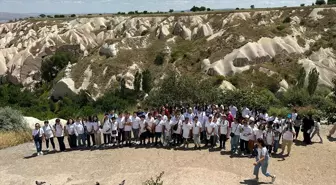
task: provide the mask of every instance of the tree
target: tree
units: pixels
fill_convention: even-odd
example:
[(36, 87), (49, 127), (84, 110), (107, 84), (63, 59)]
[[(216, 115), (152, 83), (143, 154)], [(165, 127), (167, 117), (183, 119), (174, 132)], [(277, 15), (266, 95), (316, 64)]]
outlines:
[(152, 78), (151, 73), (148, 69), (142, 72), (142, 88), (144, 92), (149, 93), (151, 91), (152, 87)]
[(169, 13), (173, 13), (174, 11), (175, 10), (171, 9), (170, 8)]
[(143, 14), (147, 14), (149, 12), (147, 11), (143, 11)]
[(41, 14), (39, 15), (41, 18), (45, 18), (47, 16), (45, 14)]
[(134, 90), (137, 92), (141, 91), (140, 90), (141, 80), (142, 76), (140, 72), (138, 70), (135, 75), (134, 82), (133, 81)]
[(211, 11), (211, 9), (209, 8), (207, 8), (207, 11)]
[(72, 14), (71, 17), (76, 17), (76, 14)]
[(318, 5), (325, 5), (326, 3), (326, 1), (324, 0), (316, 0), (315, 4)]
[(194, 6), (189, 10), (193, 12), (199, 11), (199, 9), (201, 8)]
[(237, 10), (239, 10), (238, 6), (236, 9)]
[(304, 4), (300, 4), (301, 7), (304, 7), (306, 5)]
[(127, 13), (129, 14), (135, 14), (135, 12), (131, 11), (129, 12)]
[(299, 88), (303, 88), (305, 83), (306, 73), (305, 69), (302, 67), (299, 72), (299, 73), (297, 77), (297, 87)]
[(336, 0), (328, 0), (328, 5), (336, 4)]
[(255, 5), (251, 5), (250, 8), (253, 9), (255, 8)]
[(289, 16), (287, 17), (283, 20), (283, 23), (290, 23), (291, 22), (291, 18)]
[(310, 95), (313, 95), (315, 93), (318, 83), (319, 77), (319, 73), (316, 68), (313, 68), (310, 72), (308, 78), (308, 85), (307, 89)]
[(199, 8), (199, 11), (206, 11), (206, 7), (202, 6)]

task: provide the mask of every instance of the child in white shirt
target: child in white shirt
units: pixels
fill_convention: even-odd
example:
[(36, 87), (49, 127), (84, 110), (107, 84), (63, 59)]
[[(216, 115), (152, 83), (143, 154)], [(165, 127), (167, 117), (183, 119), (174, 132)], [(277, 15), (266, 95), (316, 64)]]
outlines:
[(272, 128), (270, 125), (267, 129), (266, 134), (265, 132), (266, 147), (268, 151), (269, 155), (271, 155), (272, 149), (274, 142), (274, 137), (275, 135), (273, 131), (272, 132)]
[(190, 133), (192, 126), (189, 121), (189, 117), (185, 117), (185, 118), (182, 129), (183, 131), (183, 148), (187, 147), (188, 149), (188, 144), (189, 144), (188, 140), (190, 137)]

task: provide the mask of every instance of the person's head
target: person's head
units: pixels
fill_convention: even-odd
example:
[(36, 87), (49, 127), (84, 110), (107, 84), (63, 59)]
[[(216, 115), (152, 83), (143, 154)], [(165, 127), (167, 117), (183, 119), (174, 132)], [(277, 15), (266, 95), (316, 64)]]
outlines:
[(185, 120), (184, 120), (186, 124), (189, 122), (189, 117), (185, 117)]
[(40, 128), (40, 124), (38, 123), (35, 124), (35, 129), (39, 129)]
[(225, 114), (221, 114), (221, 119), (223, 120), (227, 120), (227, 115)]
[(133, 113), (133, 117), (137, 117), (137, 112), (134, 111)]
[(93, 121), (96, 122), (98, 122), (98, 116), (96, 115), (93, 116)]
[(259, 138), (257, 140), (257, 145), (261, 148), (266, 146), (266, 145), (263, 139)]
[(295, 112), (293, 113), (297, 113), (297, 109), (292, 110)]
[(197, 122), (198, 120), (198, 116), (195, 116), (193, 120), (195, 121), (193, 122)]
[(152, 117), (152, 113), (149, 113), (148, 116), (148, 118), (151, 118)]
[(76, 122), (80, 122), (81, 121), (81, 117), (77, 117), (76, 120)]
[(55, 121), (56, 124), (60, 124), (60, 119), (57, 118)]
[(141, 115), (140, 118), (142, 121), (145, 119), (145, 115)]
[(213, 118), (213, 116), (211, 115), (208, 116), (208, 121), (211, 122)]
[(44, 120), (44, 124), (46, 127), (49, 123), (50, 122), (46, 120), (45, 122)]
[(117, 118), (113, 117), (110, 119), (114, 122), (116, 119)]
[(69, 120), (68, 118), (67, 125), (72, 124), (73, 124), (73, 119), (70, 118)]
[(316, 119), (317, 122), (320, 122), (320, 118), (318, 116)]
[(162, 119), (162, 115), (160, 114), (158, 114), (157, 119), (160, 121)]

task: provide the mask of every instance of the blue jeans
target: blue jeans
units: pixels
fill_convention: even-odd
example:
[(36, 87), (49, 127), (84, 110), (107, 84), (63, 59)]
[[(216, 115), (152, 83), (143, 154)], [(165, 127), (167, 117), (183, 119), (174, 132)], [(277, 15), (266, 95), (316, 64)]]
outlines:
[(77, 136), (78, 146), (86, 146), (86, 134), (80, 134)]
[(277, 153), (279, 146), (279, 140), (274, 140), (274, 144), (273, 148), (274, 146), (273, 151), (275, 153)]
[(37, 153), (41, 152), (42, 150), (42, 139), (40, 136), (39, 138), (35, 138), (34, 141), (36, 147)]
[(232, 153), (237, 151), (239, 142), (239, 137), (241, 136), (236, 135), (233, 137), (231, 137), (231, 151)]
[(261, 167), (261, 170), (263, 174), (267, 177), (270, 177), (271, 175), (268, 171), (267, 173), (268, 163), (267, 161), (263, 161), (263, 162), (257, 164), (254, 168), (254, 170), (253, 175), (254, 175), (258, 176), (260, 167)]

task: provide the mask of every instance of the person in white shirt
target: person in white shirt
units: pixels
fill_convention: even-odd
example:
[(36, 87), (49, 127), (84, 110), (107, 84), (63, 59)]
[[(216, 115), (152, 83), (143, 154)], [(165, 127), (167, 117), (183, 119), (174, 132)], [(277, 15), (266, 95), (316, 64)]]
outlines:
[(147, 144), (150, 145), (152, 143), (154, 143), (154, 130), (155, 132), (154, 128), (155, 120), (152, 114), (153, 113), (149, 113), (146, 120), (146, 125), (147, 135), (146, 133), (148, 140)]
[(159, 113), (158, 118), (155, 122), (154, 124), (155, 136), (155, 142), (154, 146), (158, 146), (156, 145), (161, 144), (162, 146), (162, 142), (161, 138), (162, 136), (163, 127), (165, 123), (165, 120), (162, 119), (162, 115), (160, 114)]
[(220, 125), (219, 133), (220, 137), (220, 146), (221, 150), (225, 150), (226, 149), (225, 144), (229, 136), (228, 133), (229, 122), (228, 121), (226, 118), (227, 117), (226, 114), (221, 114)]
[(282, 139), (283, 137), (282, 144), (282, 150), (281, 154), (282, 156), (285, 150), (286, 145), (287, 147), (287, 156), (289, 156), (291, 151), (291, 149), (295, 135), (294, 129), (292, 123), (290, 122), (288, 122), (286, 126), (283, 129), (283, 134)]
[(99, 120), (97, 116), (95, 116), (97, 115), (93, 116), (93, 120), (92, 124), (94, 133), (95, 143), (94, 141), (95, 145), (94, 143), (95, 146), (100, 146), (101, 144), (101, 132), (100, 125), (101, 125)]
[(240, 147), (241, 155), (245, 156), (243, 155), (250, 153), (249, 149), (248, 148), (248, 143), (250, 135), (252, 135), (252, 130), (250, 126), (248, 124), (246, 119), (243, 120), (243, 125), (240, 129), (241, 134), (240, 135)]
[(323, 141), (320, 135), (320, 126), (321, 128), (320, 122), (320, 118), (317, 118), (314, 124), (314, 130), (311, 136), (311, 140), (317, 133), (317, 135), (320, 139), (320, 143), (323, 143)]
[(137, 112), (134, 112), (132, 118), (131, 117), (132, 123), (132, 128), (134, 140), (137, 145), (139, 141), (139, 133), (140, 123), (140, 119), (137, 115)]
[(249, 137), (248, 147), (249, 151), (253, 154), (253, 152), (256, 140), (255, 137), (255, 131), (257, 130), (257, 126), (255, 125), (255, 121), (254, 117), (250, 117), (249, 120), (249, 124), (252, 130), (252, 132), (250, 136)]
[(111, 142), (112, 146), (115, 146), (117, 144), (118, 128), (118, 122), (116, 121), (116, 117), (112, 117), (111, 120)]
[(274, 183), (276, 178), (276, 176), (274, 175), (272, 175), (267, 171), (269, 162), (269, 154), (266, 147), (265, 141), (259, 138), (257, 141), (258, 149), (258, 153), (257, 160), (253, 165), (255, 166), (253, 174), (255, 175), (255, 179), (258, 183), (259, 177), (259, 169), (261, 168), (263, 174), (267, 177), (271, 177), (272, 179), (272, 183)]
[(86, 146), (86, 139), (84, 126), (83, 122), (82, 122), (80, 117), (77, 117), (77, 119), (74, 125), (74, 128), (75, 134), (77, 137), (78, 146), (82, 147), (85, 146)]
[(132, 119), (130, 118), (130, 114), (126, 112), (125, 115), (125, 124), (124, 129), (125, 137), (126, 145), (124, 146), (131, 146), (131, 142), (132, 136), (131, 138), (132, 124)]
[(200, 143), (201, 145), (200, 136), (202, 128), (202, 124), (198, 121), (198, 116), (195, 116), (193, 121), (192, 124), (192, 128), (193, 138), (195, 146), (195, 149), (201, 149)]
[(280, 134), (282, 131), (281, 127), (280, 126), (279, 121), (276, 120), (274, 123), (273, 128), (274, 136), (274, 140), (273, 151), (275, 155), (278, 151), (279, 146)]
[(206, 141), (205, 145), (206, 147), (210, 144), (212, 149), (215, 145), (214, 140), (215, 131), (216, 123), (214, 123), (212, 118), (213, 116), (211, 115), (210, 114), (207, 122), (206, 125)]
[(169, 115), (167, 119), (167, 121), (165, 121), (164, 126), (164, 144), (162, 145), (167, 146), (169, 146), (171, 142), (171, 134), (172, 128), (171, 130), (172, 125), (176, 124), (175, 123), (173, 118), (172, 120), (172, 117)]
[(231, 140), (231, 151), (232, 155), (238, 153), (238, 147), (239, 143), (240, 133), (241, 124), (236, 121), (236, 120), (235, 118), (231, 125), (231, 134), (230, 132)]
[(140, 145), (144, 145), (146, 144), (145, 140), (146, 142), (147, 134), (147, 129), (146, 131), (147, 126), (146, 119), (146, 115), (141, 115), (140, 118), (139, 124), (140, 128), (139, 133), (140, 141)]
[(182, 127), (183, 133), (183, 146), (182, 146), (183, 148), (187, 147), (188, 148), (189, 143), (188, 139), (190, 138), (190, 132), (192, 127), (189, 121), (189, 117), (185, 117), (185, 119)]
[(184, 118), (182, 121), (181, 117), (181, 113), (179, 112), (177, 113), (176, 122), (175, 120), (173, 127), (172, 125), (173, 135), (173, 141), (175, 146), (177, 146), (181, 145), (182, 141), (182, 127)]
[(107, 147), (105, 146), (110, 146), (111, 142), (111, 121), (108, 115), (105, 115), (103, 121), (103, 126), (102, 130), (103, 134), (104, 146)]
[(272, 150), (272, 148), (274, 144), (274, 137), (275, 135), (273, 131), (271, 126), (270, 125), (267, 129), (267, 131), (265, 133), (266, 147), (268, 150), (269, 155), (271, 156)]
[(75, 127), (73, 119), (69, 119), (65, 127), (66, 127), (66, 132), (68, 136), (68, 140), (70, 148), (72, 149), (77, 148), (77, 137), (75, 133)]
[(45, 138), (47, 151), (49, 151), (49, 139), (53, 148), (53, 151), (57, 150), (55, 149), (54, 136), (54, 131), (52, 127), (50, 125), (48, 121), (44, 121), (43, 131), (44, 131)]
[(87, 121), (85, 121), (84, 125), (86, 129), (86, 135), (87, 143), (87, 147), (91, 147), (91, 140), (92, 138), (93, 147), (95, 144), (94, 130), (93, 125), (93, 120), (92, 116), (89, 116)]
[(54, 128), (55, 132), (55, 137), (56, 135), (59, 144), (59, 148), (61, 152), (65, 151), (66, 147), (65, 149), (64, 138), (64, 128), (60, 121), (60, 119), (56, 119), (55, 122)]
[(250, 111), (248, 107), (244, 107), (242, 110), (242, 117), (245, 118), (250, 116)]
[(236, 106), (232, 105), (229, 106), (229, 111), (230, 111), (234, 118), (236, 118), (237, 112), (238, 110)]
[(121, 146), (125, 140), (124, 125), (125, 127), (125, 118), (124, 118), (122, 113), (121, 112), (118, 116), (117, 120), (118, 124), (118, 145)]
[(36, 147), (37, 153), (37, 155), (43, 155), (42, 148), (42, 144), (44, 133), (43, 129), (41, 128), (39, 123), (36, 123), (35, 125), (35, 129), (32, 130), (32, 136)]

